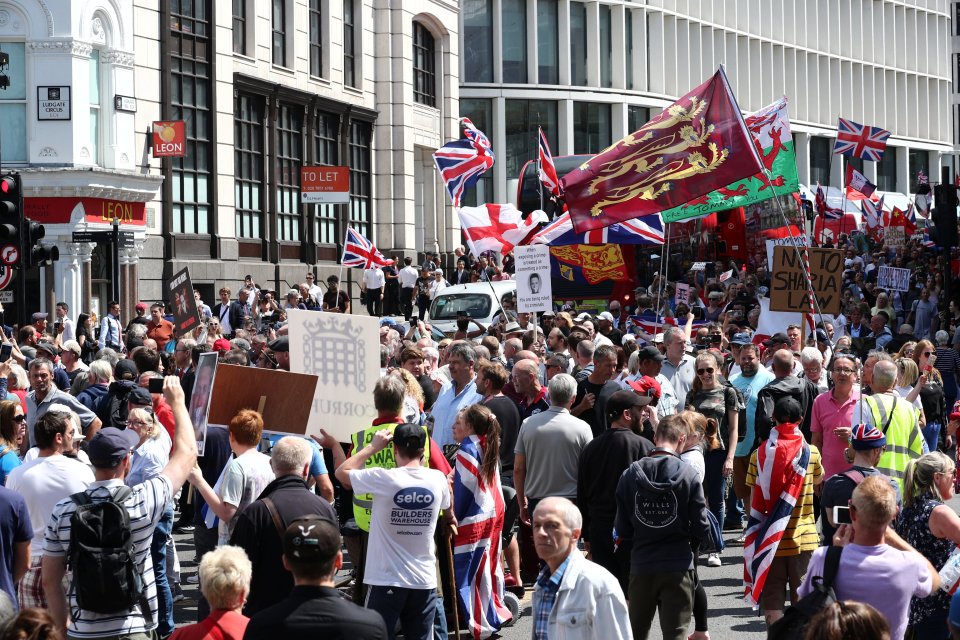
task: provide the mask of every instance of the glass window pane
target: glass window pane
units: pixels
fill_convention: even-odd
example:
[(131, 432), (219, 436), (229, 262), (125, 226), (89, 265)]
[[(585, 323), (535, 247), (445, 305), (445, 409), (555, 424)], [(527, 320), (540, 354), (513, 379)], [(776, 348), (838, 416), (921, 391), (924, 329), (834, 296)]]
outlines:
[(818, 181), (823, 186), (829, 185), (829, 175), (832, 150), (832, 140), (828, 138), (820, 136), (811, 136), (810, 141), (811, 185), (815, 185)]
[(607, 104), (576, 102), (574, 106), (574, 154), (598, 153), (608, 147), (611, 143), (611, 105)]
[(599, 44), (600, 64), (600, 76), (601, 86), (607, 88), (612, 87), (612, 35), (611, 10), (610, 5), (601, 4), (599, 7), (599, 14), (600, 40)]
[(493, 65), (492, 0), (462, 0), (461, 9), (463, 15), (464, 41), (463, 49), (464, 63), (464, 81), (469, 82), (489, 83), (493, 81)]
[[(919, 173), (921, 172), (926, 176), (929, 184), (930, 178), (929, 155), (926, 150), (911, 150), (909, 153), (909, 185), (910, 193), (916, 193), (919, 186)], [(884, 153), (884, 157), (889, 153), (895, 152), (892, 147), (888, 147), (887, 151)]]
[(558, 0), (537, 0), (537, 5), (538, 77), (541, 84), (559, 84), (558, 43)]
[(889, 146), (877, 166), (878, 174), (878, 189), (884, 191), (896, 191), (897, 157), (896, 148)]
[[(24, 43), (10, 42), (2, 42), (0, 45), (0, 51), (9, 54), (9, 68), (3, 72), (8, 76), (10, 83), (7, 89), (3, 90), (0, 99), (5, 100), (22, 100), (26, 99), (26, 88), (24, 55), (25, 47)], [(43, 82), (39, 82), (35, 84), (46, 84)]]
[(91, 54), (89, 69), (89, 80), (90, 104), (100, 104), (100, 50), (94, 49)]
[(587, 53), (588, 45), (587, 40), (586, 5), (581, 2), (570, 2), (571, 44), (571, 84), (575, 86), (587, 86)]
[(557, 102), (534, 100), (505, 100), (506, 173), (509, 179), (518, 177), (525, 162), (535, 159), (538, 146), (537, 135), (537, 128), (542, 127), (552, 149), (557, 148), (556, 134), (557, 130)]
[(91, 161), (96, 165), (99, 161), (99, 148), (100, 144), (99, 131), (99, 122), (100, 112), (99, 108), (90, 108), (90, 133)]
[(645, 107), (632, 105), (628, 107), (628, 129), (630, 132), (634, 132), (641, 128), (644, 124), (650, 120), (650, 109)]
[[(0, 148), (3, 152), (0, 156), (4, 162), (27, 162), (26, 133), (26, 105), (22, 103), (6, 104), (0, 102), (0, 129), (4, 134), (0, 140)], [(13, 134), (19, 132), (18, 136)]]
[(503, 50), (503, 83), (527, 83), (526, 22), (526, 0), (502, 0)]

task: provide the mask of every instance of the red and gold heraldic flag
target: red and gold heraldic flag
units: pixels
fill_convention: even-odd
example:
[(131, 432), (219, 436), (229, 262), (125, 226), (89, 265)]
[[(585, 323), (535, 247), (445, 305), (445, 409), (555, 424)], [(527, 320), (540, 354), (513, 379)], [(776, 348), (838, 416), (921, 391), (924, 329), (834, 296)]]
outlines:
[(764, 168), (722, 68), (712, 78), (675, 102), (641, 128), (592, 158), (562, 179), (566, 203), (576, 232), (580, 233), (673, 208), (714, 190), (761, 172)]

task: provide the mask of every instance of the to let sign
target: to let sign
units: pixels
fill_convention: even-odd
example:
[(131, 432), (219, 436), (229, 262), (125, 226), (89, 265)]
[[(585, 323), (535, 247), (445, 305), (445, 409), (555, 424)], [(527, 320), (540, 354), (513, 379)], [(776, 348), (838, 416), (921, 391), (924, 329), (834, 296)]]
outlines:
[(350, 199), (349, 186), (349, 168), (341, 166), (306, 166), (301, 168), (301, 203), (306, 204), (348, 204)]
[(184, 121), (154, 121), (152, 125), (153, 141), (152, 151), (153, 157), (182, 157), (186, 155), (185, 136), (185, 128)]

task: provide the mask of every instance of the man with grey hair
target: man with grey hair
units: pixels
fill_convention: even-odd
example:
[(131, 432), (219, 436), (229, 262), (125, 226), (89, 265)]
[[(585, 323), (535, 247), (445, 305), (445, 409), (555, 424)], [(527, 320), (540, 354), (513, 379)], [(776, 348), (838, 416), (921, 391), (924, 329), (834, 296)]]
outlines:
[(547, 497), (539, 503), (533, 513), (533, 534), (535, 550), (545, 565), (537, 578), (532, 604), (534, 622), (534, 637), (558, 638), (564, 637), (559, 620), (573, 626), (579, 625), (576, 637), (597, 640), (631, 639), (631, 633), (627, 608), (622, 591), (616, 578), (601, 566), (585, 559), (576, 547), (583, 527), (580, 512), (570, 500), (560, 497)]
[(113, 368), (109, 361), (105, 360), (95, 360), (89, 366), (89, 371), (88, 386), (81, 392), (77, 396), (77, 400), (89, 409), (95, 412), (103, 397), (107, 395), (109, 386), (113, 379)]
[(687, 337), (683, 329), (676, 327), (670, 327), (663, 333), (663, 343), (666, 357), (662, 364), (661, 373), (670, 383), (676, 395), (677, 401), (677, 407), (683, 408), (686, 403), (686, 397), (691, 387), (695, 377), (695, 358), (686, 352)]
[(34, 427), (38, 418), (45, 414), (51, 404), (58, 403), (66, 405), (80, 417), (86, 439), (90, 440), (101, 427), (101, 420), (87, 407), (82, 404), (74, 397), (68, 393), (59, 390), (53, 383), (53, 365), (51, 361), (44, 358), (38, 358), (31, 361), (28, 372), (31, 386), (33, 390), (28, 393), (26, 398), (27, 422), (27, 430), (31, 447), (35, 446)]
[(576, 359), (573, 375), (575, 379), (578, 383), (586, 378), (592, 373), (594, 366), (593, 358), (596, 345), (590, 339), (585, 339), (578, 342), (576, 348)]
[(482, 401), (482, 396), (476, 389), (475, 369), (477, 362), (476, 352), (471, 343), (460, 341), (450, 343), (446, 353), (451, 382), (442, 388), (431, 410), (433, 425), (432, 435), (437, 444), (442, 447), (456, 444), (453, 435), (453, 424), (459, 411), (471, 405)]
[(575, 500), (577, 495), (579, 461), (582, 450), (594, 438), (589, 424), (571, 415), (569, 410), (575, 400), (577, 389), (576, 381), (572, 376), (560, 373), (551, 379), (548, 389), (550, 407), (545, 411), (531, 416), (523, 422), (515, 449), (514, 470), (514, 481), (522, 522), (530, 524), (530, 515), (540, 500), (549, 496), (560, 496)]
[(872, 396), (863, 397), (854, 407), (851, 423), (851, 427), (855, 428), (862, 423), (879, 429), (887, 439), (886, 451), (881, 457), (876, 467), (880, 472), (896, 480), (902, 493), (906, 468), (909, 461), (920, 457), (923, 453), (923, 438), (918, 425), (918, 412), (914, 404), (900, 397), (895, 388), (899, 368), (891, 359), (877, 361), (873, 366), (872, 379)]
[(775, 379), (760, 390), (757, 396), (757, 404), (755, 418), (756, 442), (758, 443), (769, 438), (770, 432), (776, 424), (773, 415), (773, 410), (777, 401), (783, 397), (792, 397), (801, 405), (803, 419), (800, 428), (807, 442), (811, 441), (812, 435), (810, 426), (813, 402), (819, 393), (816, 385), (793, 374), (794, 364), (794, 355), (788, 348), (776, 350), (772, 362), (772, 369)]
[(243, 548), (253, 564), (253, 578), (244, 614), (250, 616), (283, 600), (294, 586), (293, 577), (283, 566), (282, 557), (283, 530), (296, 519), (307, 516), (318, 516), (337, 526), (337, 519), (331, 504), (307, 488), (312, 451), (311, 445), (298, 436), (286, 436), (279, 440), (271, 450), (270, 464), (276, 476), (266, 487), (257, 499), (239, 514), (229, 544)]

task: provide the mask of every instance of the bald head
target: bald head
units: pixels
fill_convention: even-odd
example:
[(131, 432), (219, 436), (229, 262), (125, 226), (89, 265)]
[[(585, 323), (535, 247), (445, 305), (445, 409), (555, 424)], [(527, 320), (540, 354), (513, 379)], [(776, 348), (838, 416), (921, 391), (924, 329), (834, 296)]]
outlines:
[(522, 360), (525, 361), (530, 361), (539, 362), (539, 357), (533, 352), (529, 350), (521, 350), (516, 353), (514, 357), (515, 363)]
[(881, 393), (891, 390), (895, 385), (898, 373), (897, 365), (893, 362), (889, 360), (880, 360), (874, 365), (873, 372), (873, 376), (871, 388), (876, 393)]
[(793, 370), (794, 358), (793, 353), (786, 349), (782, 349), (775, 352), (772, 365), (773, 372), (777, 378), (782, 378), (791, 374)]

